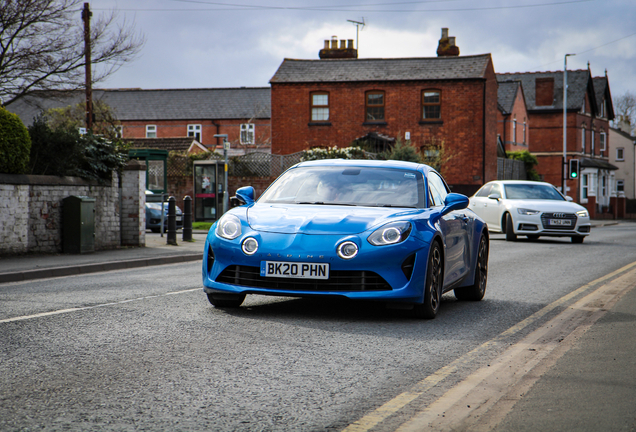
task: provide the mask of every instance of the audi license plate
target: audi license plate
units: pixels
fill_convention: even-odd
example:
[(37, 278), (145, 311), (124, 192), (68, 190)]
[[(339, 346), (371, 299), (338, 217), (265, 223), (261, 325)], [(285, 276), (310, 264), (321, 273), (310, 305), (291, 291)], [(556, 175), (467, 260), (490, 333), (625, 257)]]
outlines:
[(572, 225), (572, 221), (567, 219), (550, 219), (550, 225), (570, 226)]
[(266, 277), (302, 278), (311, 279), (329, 279), (329, 264), (323, 263), (282, 262), (272, 261), (261, 261), (260, 275)]

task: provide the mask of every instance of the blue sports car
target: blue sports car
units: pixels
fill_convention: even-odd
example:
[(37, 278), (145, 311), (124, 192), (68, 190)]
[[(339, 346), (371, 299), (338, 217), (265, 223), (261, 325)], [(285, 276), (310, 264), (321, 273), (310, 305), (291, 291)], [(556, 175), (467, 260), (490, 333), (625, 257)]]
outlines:
[(396, 161), (344, 160), (321, 160), (300, 163), (287, 170), (256, 200), (251, 186), (238, 189), (235, 197), (242, 205), (228, 211), (211, 227), (206, 240), (202, 270), (204, 290), (214, 307), (239, 307), (247, 294), (286, 296), (342, 296), (355, 300), (370, 300), (386, 302), (387, 306), (403, 309), (410, 308), (417, 317), (434, 318), (439, 310), (442, 294), (452, 289), (459, 300), (482, 300), (486, 289), (489, 245), (488, 229), (484, 221), (467, 208), (468, 197), (451, 192), (440, 174), (427, 165)]

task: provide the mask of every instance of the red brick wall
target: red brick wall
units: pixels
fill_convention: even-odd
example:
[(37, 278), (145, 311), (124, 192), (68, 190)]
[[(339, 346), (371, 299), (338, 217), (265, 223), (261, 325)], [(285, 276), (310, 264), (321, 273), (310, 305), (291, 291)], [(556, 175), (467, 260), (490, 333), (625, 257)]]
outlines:
[[(519, 151), (528, 150), (530, 142), (529, 137), (530, 123), (529, 118), (521, 89), (519, 89), (517, 96), (513, 105), (512, 111), (509, 115), (505, 116), (497, 109), (497, 115), (498, 123), (497, 125), (498, 133), (504, 143), (506, 151)], [(512, 135), (514, 130), (513, 121), (516, 117), (517, 124), (516, 131), (516, 137)], [(524, 142), (524, 121), (526, 122), (525, 137), (525, 145)]]
[[(372, 131), (404, 140), (405, 132), (410, 132), (411, 143), (418, 148), (433, 139), (445, 141), (446, 149), (455, 155), (446, 168), (444, 174), (450, 184), (478, 186), (496, 177), (497, 91), (497, 85), (493, 68), (491, 63), (485, 80), (470, 80), (444, 81), (288, 84), (272, 84), (272, 154), (289, 154), (313, 147), (348, 146), (354, 140)], [(385, 92), (385, 115), (386, 125), (365, 125), (365, 93), (369, 90), (381, 90)], [(325, 91), (329, 93), (330, 103), (330, 125), (310, 126), (310, 95), (311, 91)], [(441, 91), (441, 122), (421, 124), (421, 91), (425, 89), (437, 89)], [(484, 168), (484, 140), (486, 140), (486, 165)]]
[[(214, 134), (227, 134), (233, 148), (238, 146), (240, 139), (240, 124), (247, 123), (250, 119), (240, 119), (230, 120), (216, 119), (214, 120), (172, 120), (122, 121), (124, 138), (141, 138), (146, 137), (146, 125), (157, 125), (157, 138), (164, 138), (183, 137), (187, 136), (187, 126), (190, 124), (200, 124), (202, 134), (200, 143), (206, 146), (212, 146), (221, 145), (221, 140), (218, 138), (214, 138)], [(257, 145), (269, 145), (271, 138), (271, 123), (270, 119), (252, 119), (251, 122), (255, 124), (255, 141)]]

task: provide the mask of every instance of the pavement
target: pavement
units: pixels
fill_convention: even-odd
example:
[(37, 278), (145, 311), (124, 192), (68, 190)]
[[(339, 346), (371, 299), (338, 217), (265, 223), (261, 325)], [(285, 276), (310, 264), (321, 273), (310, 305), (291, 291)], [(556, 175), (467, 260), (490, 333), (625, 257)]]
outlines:
[(203, 252), (207, 231), (193, 231), (193, 241), (183, 241), (181, 229), (177, 233), (177, 245), (167, 245), (167, 234), (146, 232), (146, 247), (125, 247), (109, 250), (103, 250), (85, 254), (27, 254), (0, 258), (0, 283), (13, 282), (107, 271), (202, 260)]
[[(516, 396), (504, 393), (509, 389), (497, 390), (497, 385), (485, 391), (490, 379), (502, 380), (505, 376), (486, 371), (473, 377), (474, 382), (480, 381), (483, 400), (499, 400), (489, 410), (484, 401), (484, 415), (477, 410), (467, 414), (460, 424), (443, 424), (438, 421), (444, 414), (431, 417), (431, 411), (414, 418), (410, 427), (404, 426), (398, 430), (475, 430), (508, 431), (560, 430), (608, 431), (615, 430), (636, 431), (636, 343), (636, 265), (615, 280), (625, 279), (621, 288), (609, 287), (610, 299), (589, 298), (582, 306), (571, 305), (568, 309), (581, 312), (571, 326), (574, 330), (569, 334), (555, 336), (557, 342), (552, 344), (537, 344), (531, 341), (518, 350), (517, 355), (540, 352), (545, 349), (545, 359), (536, 365), (537, 360), (510, 357), (504, 368), (511, 368), (513, 364), (525, 371), (517, 383), (511, 382), (510, 389), (526, 386)], [(193, 242), (184, 242), (180, 230), (177, 234), (177, 245), (167, 245), (167, 236), (146, 232), (146, 247), (127, 247), (79, 255), (58, 254), (50, 255), (34, 254), (0, 258), (0, 287), (3, 283), (201, 260), (207, 231), (193, 231)], [(471, 390), (463, 391), (459, 388), (461, 395), (450, 403), (462, 405), (465, 398), (480, 398)], [(594, 221), (594, 226), (614, 225), (617, 221)], [(546, 340), (546, 334), (539, 334), (536, 340)], [(554, 326), (549, 322), (545, 328)]]

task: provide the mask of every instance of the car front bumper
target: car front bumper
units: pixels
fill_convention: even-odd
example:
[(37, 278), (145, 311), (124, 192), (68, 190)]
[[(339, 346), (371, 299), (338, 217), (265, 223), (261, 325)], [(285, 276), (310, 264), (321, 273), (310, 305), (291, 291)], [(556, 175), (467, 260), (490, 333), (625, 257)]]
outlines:
[(561, 237), (586, 236), (590, 235), (591, 225), (590, 218), (578, 216), (574, 213), (560, 213), (540, 212), (542, 213), (531, 215), (517, 213), (513, 216), (514, 230), (515, 234), (520, 235), (531, 235)]

